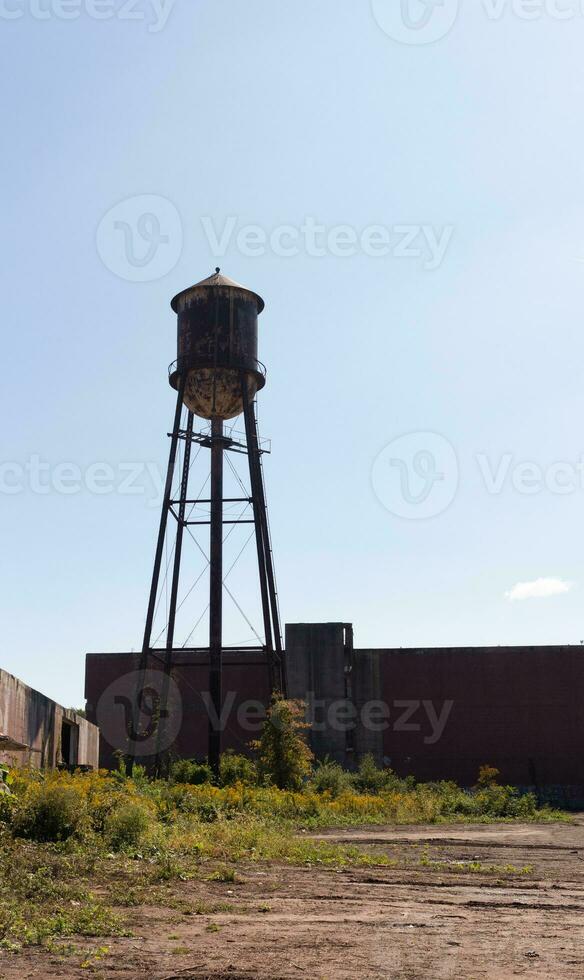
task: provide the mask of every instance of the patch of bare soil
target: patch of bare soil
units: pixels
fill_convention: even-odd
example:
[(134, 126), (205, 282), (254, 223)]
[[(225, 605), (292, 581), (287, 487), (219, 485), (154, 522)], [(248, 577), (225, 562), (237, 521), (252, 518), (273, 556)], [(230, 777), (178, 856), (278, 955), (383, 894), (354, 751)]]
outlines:
[(391, 980), (504, 980), (517, 977), (557, 980), (584, 979), (584, 816), (572, 824), (367, 828), (320, 835), (386, 854), (396, 861), (396, 866), (336, 871), (319, 867), (303, 868), (246, 866), (240, 869), (237, 882), (179, 882), (168, 888), (168, 903), (126, 910), (133, 939), (78, 940), (74, 950), (50, 952), (39, 950), (0, 954), (0, 977), (6, 980), (33, 978), (151, 978), (157, 980), (345, 980), (380, 978)]

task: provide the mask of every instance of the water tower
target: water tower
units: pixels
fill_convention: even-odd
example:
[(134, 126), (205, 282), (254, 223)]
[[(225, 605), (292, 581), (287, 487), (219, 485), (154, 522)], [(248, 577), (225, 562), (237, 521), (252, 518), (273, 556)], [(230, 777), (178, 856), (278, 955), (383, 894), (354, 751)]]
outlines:
[[(225, 524), (253, 523), (255, 532), (265, 651), (272, 690), (285, 694), (286, 683), (278, 605), (262, 469), (263, 449), (258, 435), (255, 396), (265, 386), (265, 369), (258, 359), (258, 316), (265, 307), (260, 296), (223, 275), (218, 268), (212, 276), (180, 292), (170, 303), (178, 318), (178, 358), (170, 367), (169, 381), (177, 396), (164, 495), (141, 658), (141, 670), (146, 671), (152, 658), (162, 654), (152, 647), (152, 633), (170, 516), (176, 528), (170, 578), (166, 641), (162, 656), (166, 676), (172, 671), (184, 530), (195, 524), (209, 526), (209, 645), (209, 692), (217, 717), (221, 715), (222, 694), (223, 612), (224, 571), (223, 566), (223, 537)], [(224, 455), (231, 452), (248, 455), (250, 496), (224, 498)], [(194, 444), (210, 451), (210, 497), (189, 497), (189, 477), (191, 473), (191, 450)], [(209, 762), (217, 771), (221, 749), (221, 732), (209, 721)], [(236, 521), (225, 513), (225, 504), (248, 504), (250, 517)], [(223, 424), (243, 414), (244, 432), (240, 438)], [(183, 446), (179, 494), (173, 492), (179, 444)], [(206, 519), (190, 520), (194, 507), (203, 505), (208, 509)], [(195, 418), (207, 420), (206, 431), (195, 431)], [(163, 693), (160, 718), (165, 718)], [(186, 406), (186, 427), (181, 425)]]

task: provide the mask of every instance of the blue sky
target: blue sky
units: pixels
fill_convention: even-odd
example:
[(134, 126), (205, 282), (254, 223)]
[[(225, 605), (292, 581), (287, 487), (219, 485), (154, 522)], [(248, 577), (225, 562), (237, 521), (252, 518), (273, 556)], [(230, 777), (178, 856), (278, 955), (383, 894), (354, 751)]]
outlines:
[[(178, 0), (173, 4), (41, 0), (5, 0), (0, 5), (2, 55), (3, 321), (2, 445), (0, 453), (0, 567), (1, 665), (62, 702), (82, 704), (84, 652), (140, 648), (158, 518), (152, 474), (164, 467), (174, 403), (165, 368), (175, 355), (171, 295), (220, 267), (264, 296), (259, 352), (270, 373), (259, 403), (262, 432), (274, 442), (266, 473), (283, 618), (287, 621), (353, 621), (357, 646), (410, 646), (580, 642), (584, 637), (580, 603), (584, 498), (582, 404), (584, 257), (582, 137), (584, 19), (576, 3), (525, 5), (492, 0), (427, 9), (417, 0), (321, 0), (315, 3), (220, 0)], [(233, 591), (254, 619), (253, 551), (248, 547), (234, 573)], [(231, 607), (227, 610), (227, 638), (239, 642), (250, 632)], [(200, 572), (200, 554), (188, 551), (184, 585)], [(185, 612), (184, 629), (205, 607), (202, 592)], [(140, 470), (136, 493), (122, 490), (131, 465)], [(318, 248), (306, 233), (306, 225), (319, 226)], [(550, 587), (513, 588), (550, 578)], [(440, 36), (429, 42), (424, 19)], [(226, 228), (224, 249), (213, 244)]]

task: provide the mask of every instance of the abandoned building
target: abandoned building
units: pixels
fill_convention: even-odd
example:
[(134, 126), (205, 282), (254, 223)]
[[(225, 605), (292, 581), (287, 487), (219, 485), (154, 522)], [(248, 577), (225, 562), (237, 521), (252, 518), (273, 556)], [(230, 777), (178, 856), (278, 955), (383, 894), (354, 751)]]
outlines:
[[(283, 644), (262, 464), (264, 451), (257, 424), (256, 397), (266, 384), (266, 369), (258, 359), (259, 319), (266, 305), (258, 293), (229, 279), (217, 267), (212, 275), (180, 292), (170, 303), (176, 317), (177, 355), (167, 379), (177, 395), (166, 480), (141, 652), (86, 655), (87, 716), (100, 730), (100, 764), (114, 766), (118, 751), (149, 766), (164, 757), (208, 758), (216, 773), (224, 749), (246, 752), (260, 730), (273, 691), (307, 703), (312, 747), (317, 758), (331, 758), (352, 769), (366, 753), (399, 774), (423, 780), (455, 780), (465, 786), (475, 783), (480, 765), (498, 767), (504, 781), (584, 802), (584, 764), (579, 751), (584, 739), (584, 713), (579, 695), (584, 681), (584, 648), (571, 646), (461, 649), (354, 649), (353, 628), (345, 623), (287, 625)], [(264, 640), (256, 633), (260, 647), (226, 648), (223, 637), (224, 527), (241, 523), (253, 525)], [(183, 543), (192, 538), (208, 562), (208, 646), (190, 649), (192, 629), (181, 648), (176, 632)], [(206, 481), (197, 498), (189, 490), (192, 469), (201, 449)], [(153, 626), (163, 591), (169, 585), (165, 626), (156, 637)], [(249, 483), (245, 484), (229, 460), (231, 455), (247, 457)], [(193, 536), (191, 525), (209, 527), (208, 554)], [(224, 481), (225, 461), (236, 476), (236, 497), (230, 497)], [(246, 433), (236, 434), (231, 423), (242, 414)], [(239, 518), (223, 505), (243, 505)], [(165, 545), (172, 557), (163, 573)]]
[[(354, 649), (352, 626), (331, 623), (287, 625), (285, 645), (289, 696), (306, 701), (312, 728), (309, 736), (317, 759), (329, 757), (351, 769), (367, 752), (402, 776), (412, 775), (421, 780), (455, 780), (464, 786), (474, 784), (480, 765), (497, 766), (504, 781), (577, 804), (584, 801), (584, 760), (579, 750), (584, 741), (584, 713), (580, 693), (584, 686), (584, 647), (572, 646), (423, 649)], [(86, 662), (87, 716), (101, 727), (101, 765), (113, 766), (115, 750), (128, 751), (131, 695), (139, 675), (139, 654), (88, 654)], [(163, 746), (178, 756), (206, 758), (210, 710), (208, 650), (184, 650), (175, 652), (170, 680), (168, 744)], [(259, 730), (270, 696), (268, 665), (263, 652), (241, 650), (224, 652), (223, 716), (221, 720), (223, 747), (245, 753)], [(149, 672), (146, 686), (154, 698), (164, 676), (162, 661)], [(145, 730), (138, 735), (143, 758), (155, 753), (155, 739)]]
[(99, 760), (99, 734), (96, 726), (74, 711), (63, 707), (0, 668), (0, 762), (11, 765), (30, 766), (37, 768), (54, 768), (61, 766), (72, 768), (78, 766), (97, 768)]

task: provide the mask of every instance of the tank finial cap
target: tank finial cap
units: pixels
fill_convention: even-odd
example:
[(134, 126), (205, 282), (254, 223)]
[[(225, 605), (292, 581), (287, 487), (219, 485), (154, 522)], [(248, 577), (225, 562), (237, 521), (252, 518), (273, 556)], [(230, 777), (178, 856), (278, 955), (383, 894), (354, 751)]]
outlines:
[(217, 267), (216, 272), (206, 279), (182, 291), (174, 297), (171, 302), (171, 306), (174, 311), (178, 313), (178, 302), (179, 298), (191, 293), (194, 289), (206, 288), (235, 289), (255, 297), (257, 304), (258, 313), (262, 312), (265, 304), (262, 298), (255, 292), (223, 275), (219, 267)]

